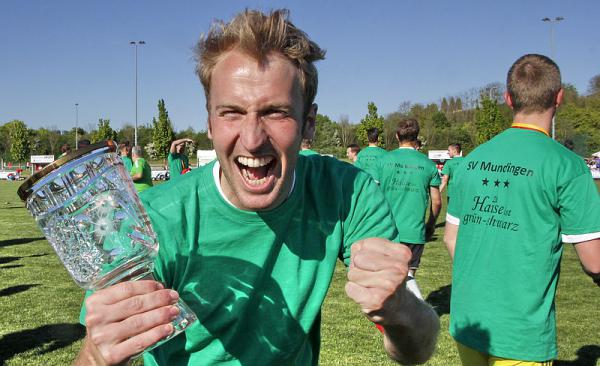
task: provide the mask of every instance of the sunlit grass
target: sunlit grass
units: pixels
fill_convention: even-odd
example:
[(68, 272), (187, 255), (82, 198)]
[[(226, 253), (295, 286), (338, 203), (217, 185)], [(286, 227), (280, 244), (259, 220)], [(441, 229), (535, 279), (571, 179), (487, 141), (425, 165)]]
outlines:
[[(75, 357), (84, 331), (78, 325), (78, 318), (83, 292), (69, 277), (33, 220), (17, 197), (16, 192), (19, 183), (0, 181), (0, 312), (0, 365), (68, 365)], [(600, 291), (582, 272), (572, 246), (566, 246), (563, 260), (561, 277), (557, 300), (559, 360), (578, 360), (578, 351), (582, 350), (592, 358), (586, 363), (570, 363), (570, 365), (594, 365), (600, 355)], [(360, 313), (358, 307), (347, 298), (344, 292), (345, 268), (338, 266), (323, 311), (321, 365), (392, 365), (383, 352), (381, 335)], [(436, 230), (437, 239), (427, 245), (417, 278), (425, 297), (434, 302), (441, 313), (442, 329), (435, 355), (428, 365), (457, 365), (458, 359), (454, 345), (448, 333), (447, 292), (451, 277), (449, 258), (441, 241), (443, 225)], [(444, 212), (437, 222), (443, 223)]]

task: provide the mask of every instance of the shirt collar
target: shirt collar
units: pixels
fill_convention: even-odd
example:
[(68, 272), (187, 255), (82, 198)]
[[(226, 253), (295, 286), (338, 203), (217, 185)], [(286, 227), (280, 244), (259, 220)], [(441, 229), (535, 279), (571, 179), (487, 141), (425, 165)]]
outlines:
[[(216, 160), (214, 165), (213, 168), (213, 179), (219, 193), (224, 200), (231, 206), (235, 208), (236, 208), (240, 209), (234, 205), (225, 195), (221, 187), (220, 180), (220, 164), (218, 160)], [(289, 199), (289, 197), (292, 193), (295, 187), (296, 175), (296, 173), (294, 169), (293, 176), (293, 180), (291, 189), (287, 196)]]

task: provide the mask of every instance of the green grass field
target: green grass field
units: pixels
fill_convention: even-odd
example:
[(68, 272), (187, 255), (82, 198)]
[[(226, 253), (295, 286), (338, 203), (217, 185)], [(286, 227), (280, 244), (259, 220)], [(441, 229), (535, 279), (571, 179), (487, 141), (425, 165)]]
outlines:
[[(85, 330), (78, 324), (78, 317), (83, 291), (74, 284), (15, 193), (19, 183), (0, 181), (0, 314), (0, 365), (68, 365), (74, 359)], [(564, 253), (557, 303), (559, 358), (555, 365), (574, 365), (587, 366), (600, 364), (600, 291), (581, 270), (572, 246), (566, 246)], [(360, 313), (356, 305), (349, 301), (344, 293), (345, 269), (339, 265), (323, 310), (321, 365), (392, 365), (383, 351), (381, 335)], [(445, 213), (441, 213), (435, 241), (427, 245), (417, 279), (424, 295), (441, 316), (442, 329), (435, 354), (427, 365), (459, 365), (458, 357), (453, 343), (448, 333), (449, 289), (451, 274), (449, 258), (441, 239)]]

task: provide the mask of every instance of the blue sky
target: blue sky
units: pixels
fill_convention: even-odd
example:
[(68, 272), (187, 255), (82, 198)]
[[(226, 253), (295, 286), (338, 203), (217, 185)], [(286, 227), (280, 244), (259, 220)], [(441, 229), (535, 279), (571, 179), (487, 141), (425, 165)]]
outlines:
[(143, 40), (147, 43), (138, 48), (138, 122), (149, 123), (157, 113), (157, 100), (163, 97), (175, 128), (179, 130), (192, 126), (195, 130), (206, 129), (206, 115), (203, 91), (193, 71), (192, 48), (202, 32), (207, 31), (212, 19), (230, 19), (233, 14), (247, 7), (267, 10), (279, 7), (290, 8), (292, 21), (327, 51), (327, 58), (317, 64), (320, 80), (317, 102), (320, 112), (336, 120), (343, 114), (356, 124), (366, 114), (368, 101), (374, 101), (382, 114), (394, 112), (403, 101), (427, 103), (438, 102), (442, 96), (456, 95), (491, 82), (504, 81), (507, 70), (514, 60), (525, 53), (550, 54), (550, 26), (540, 18), (562, 16), (566, 19), (555, 26), (555, 59), (563, 72), (563, 81), (572, 83), (584, 94), (592, 76), (600, 73), (600, 34), (597, 21), (600, 17), (600, 1), (518, 0), (492, 1), (437, 1), (432, 0), (362, 1), (153, 1), (108, 0), (102, 1), (47, 1), (2, 0), (0, 6), (0, 124), (15, 119), (23, 120), (31, 128), (45, 127), (73, 128), (75, 120), (75, 103), (79, 103), (79, 125), (86, 129), (96, 125), (99, 118), (109, 118), (114, 129), (135, 121), (134, 50), (128, 41)]

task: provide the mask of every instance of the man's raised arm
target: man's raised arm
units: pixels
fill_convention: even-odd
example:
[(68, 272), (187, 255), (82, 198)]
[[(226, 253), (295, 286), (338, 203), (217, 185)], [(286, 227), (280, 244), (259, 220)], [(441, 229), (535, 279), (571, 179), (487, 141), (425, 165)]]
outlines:
[(360, 305), (362, 312), (372, 321), (384, 327), (384, 347), (391, 358), (402, 364), (420, 364), (426, 362), (432, 355), (435, 347), (440, 325), (438, 316), (430, 306), (417, 298), (405, 288), (405, 282), (408, 272), (408, 263), (411, 257), (411, 251), (406, 246), (378, 238), (369, 238), (354, 243), (351, 248), (351, 259), (346, 288), (346, 292), (349, 297)]

